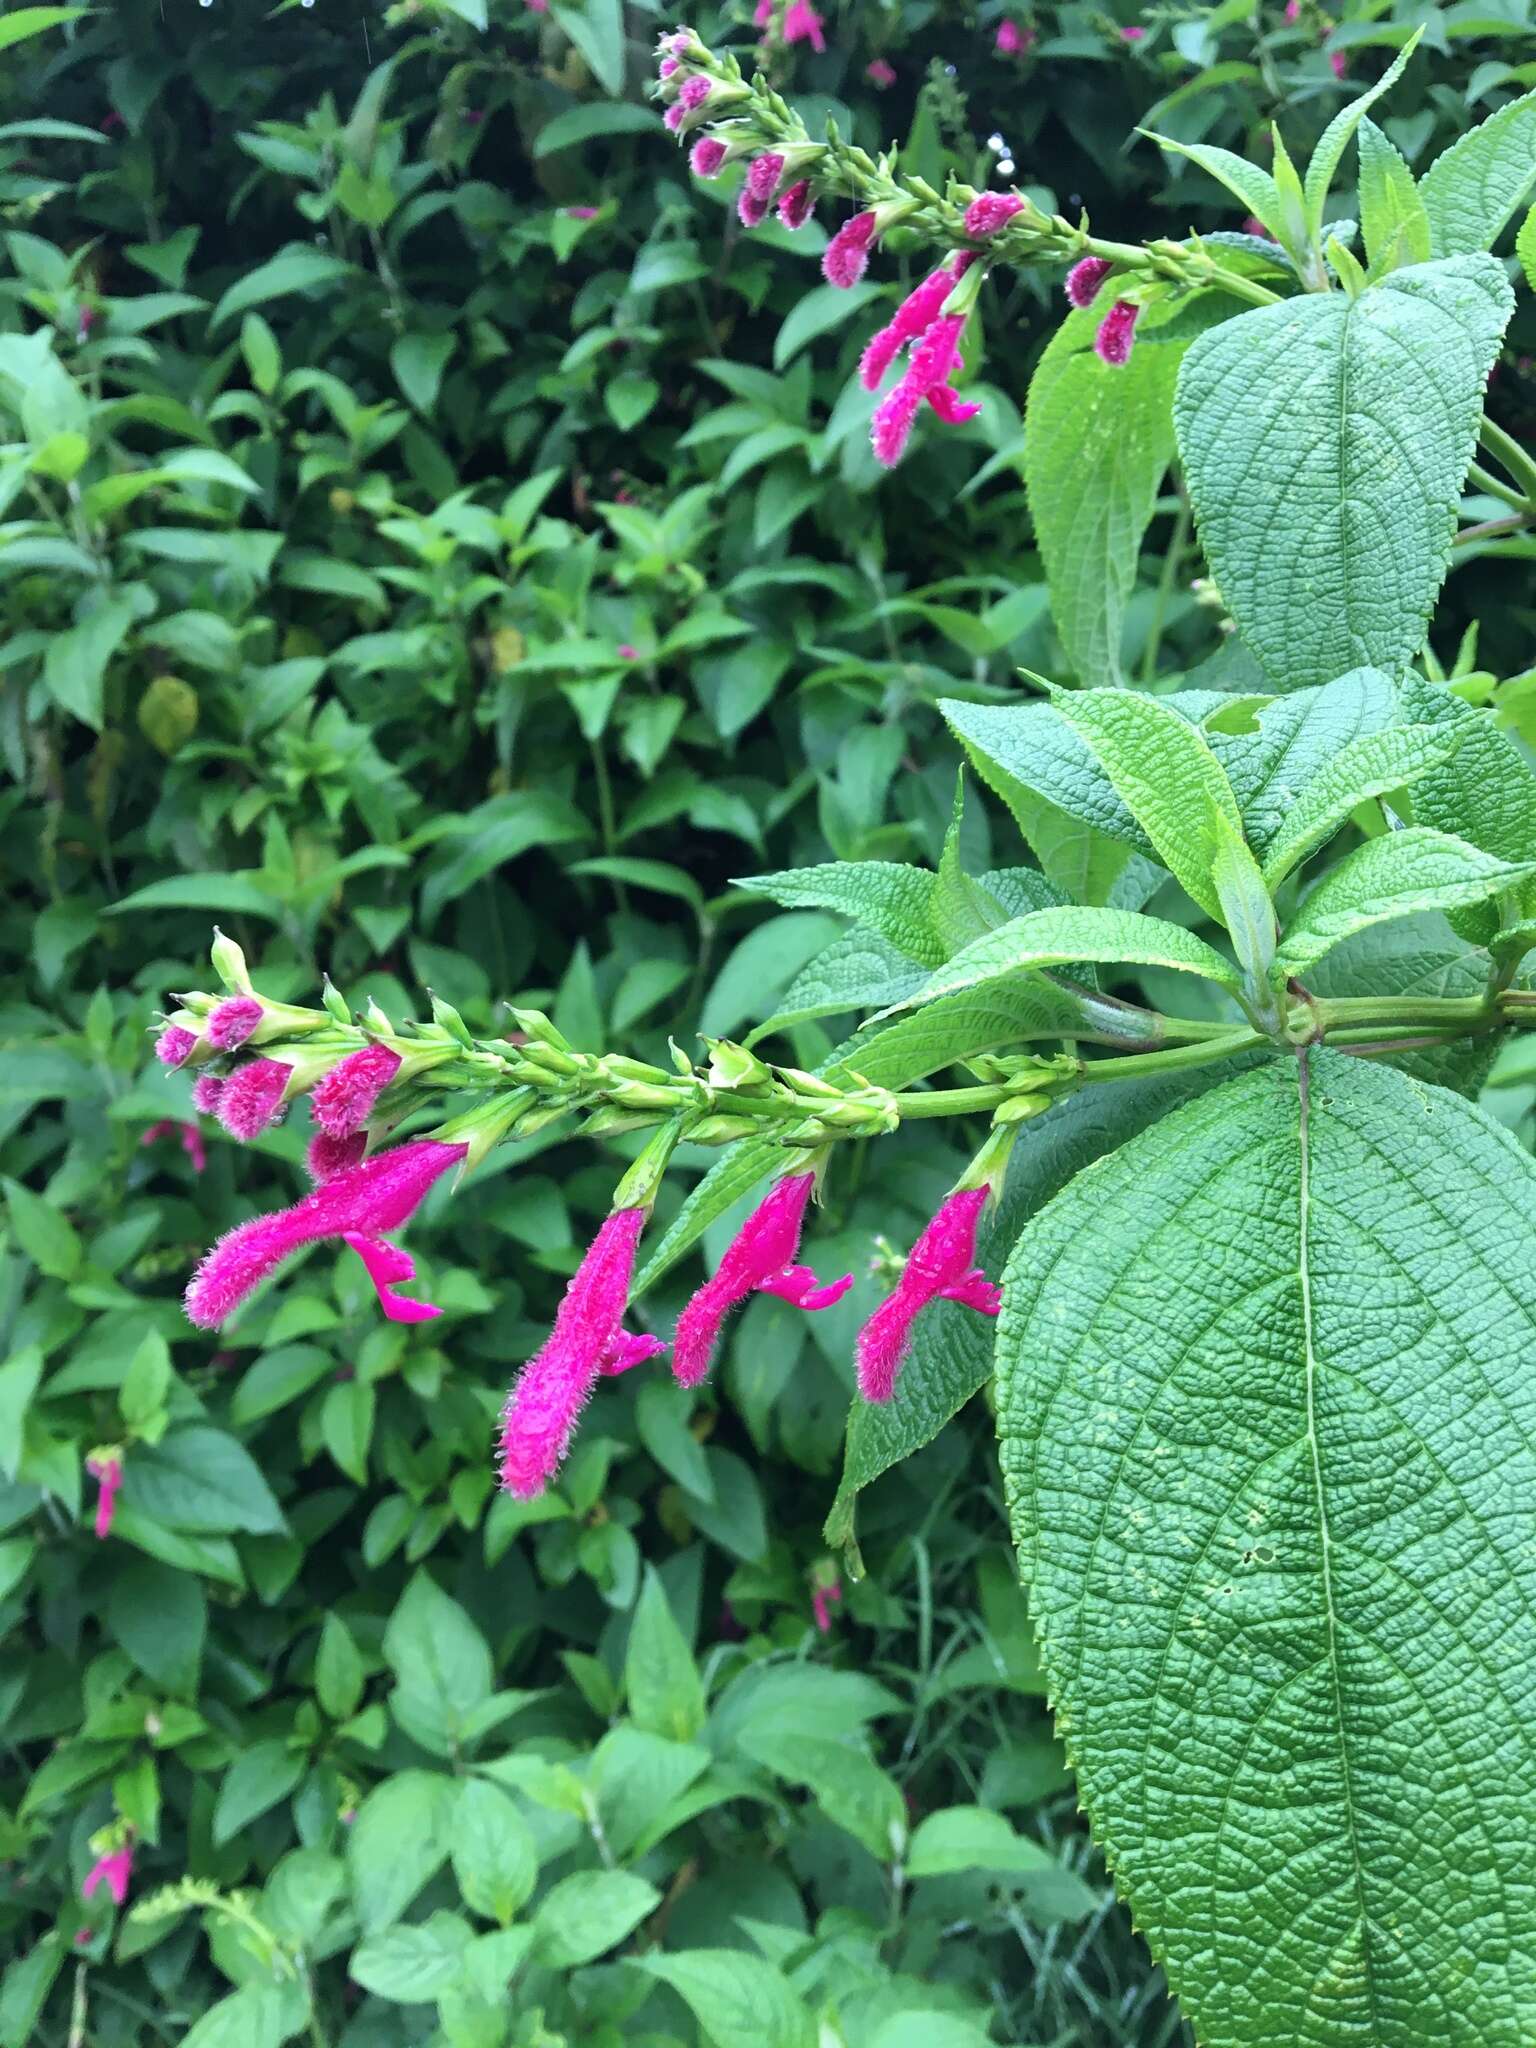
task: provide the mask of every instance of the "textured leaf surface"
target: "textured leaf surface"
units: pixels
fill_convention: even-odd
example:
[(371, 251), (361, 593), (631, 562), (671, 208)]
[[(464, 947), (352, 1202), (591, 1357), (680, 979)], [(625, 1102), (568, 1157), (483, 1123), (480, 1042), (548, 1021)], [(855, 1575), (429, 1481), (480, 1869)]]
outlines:
[(1392, 679), (1379, 670), (1358, 667), (1318, 688), (1296, 691), (1258, 707), (1251, 731), (1209, 734), (1211, 747), (1227, 774), (1239, 806), (1245, 835), (1257, 854), (1264, 855), (1293, 805), (1312, 779), (1345, 745), (1402, 721), (1401, 695)]
[(1062, 906), (1025, 914), (964, 947), (929, 979), (922, 990), (895, 1008), (947, 995), (1032, 968), (1042, 969), (1081, 961), (1148, 964), (1199, 975), (1235, 988), (1240, 980), (1232, 964), (1190, 931), (1167, 920), (1115, 909)]
[(1454, 752), (1455, 733), (1431, 726), (1401, 726), (1363, 736), (1341, 748), (1306, 784), (1271, 843), (1264, 862), (1264, 876), (1273, 886), (1310, 852), (1326, 842), (1362, 803), (1411, 784)]
[(1184, 359), (1175, 404), (1176, 425), (1204, 547), (1226, 602), (1265, 668), (1288, 688), (1323, 683), (1362, 663), (1397, 671), (1414, 657), (1450, 555), (1460, 488), (1475, 445), (1483, 388), (1513, 301), (1502, 267), (1490, 257), (1469, 255), (1398, 270), (1351, 302), (1342, 293), (1310, 294), (1242, 316), (1200, 337)]
[(933, 924), (931, 913), (936, 878), (931, 872), (893, 862), (847, 862), (759, 875), (741, 880), (738, 886), (766, 896), (788, 908), (829, 909), (852, 917), (877, 932), (908, 957), (930, 966), (940, 963), (946, 954)]
[[(1486, 990), (1495, 967), (1488, 951), (1462, 942), (1444, 914), (1430, 912), (1366, 928), (1337, 947), (1308, 974), (1308, 989), (1320, 997), (1476, 997)], [(1475, 1098), (1508, 1034), (1496, 1032), (1394, 1056), (1392, 1063), (1417, 1078)]]
[(1536, 1283), (1536, 1167), (1504, 1132), (1466, 1104), (1391, 1071), (1315, 1054), (1305, 1116), (1295, 1062), (1274, 1061), (1200, 1098), (1080, 1177), (1025, 1230), (1010, 1261), (999, 1341), (999, 1425), (1011, 1510), (1047, 1674), (1083, 1796), (1118, 1880), (1207, 2048), (1514, 2048), (1529, 2041), (1536, 2008), (1536, 1747), (1529, 1732), (1536, 1706), (1536, 1394), (1526, 1364)]
[(1488, 250), (1536, 180), (1536, 92), (1530, 92), (1504, 106), (1447, 150), (1431, 166), (1419, 185), (1437, 256)]
[(1480, 903), (1505, 889), (1516, 888), (1536, 874), (1536, 863), (1507, 863), (1459, 839), (1427, 827), (1411, 827), (1365, 843), (1328, 871), (1306, 898), (1285, 932), (1275, 960), (1274, 978), (1303, 975), (1311, 964), (1350, 934), (1372, 924), (1424, 910), (1449, 909)]
[(1368, 118), (1361, 123), (1358, 134), (1360, 222), (1368, 262), (1395, 267), (1427, 261), (1434, 252), (1428, 216), (1409, 167), (1391, 140)]
[(749, 1046), (791, 1024), (828, 1015), (871, 1010), (898, 1002), (924, 984), (924, 968), (877, 933), (857, 926), (819, 953), (798, 973), (784, 993), (773, 1016), (754, 1028), (746, 1041)]
[(1031, 381), (1026, 405), (1024, 470), (1031, 514), (1049, 585), (1053, 614), (1072, 668), (1090, 687), (1121, 682), (1120, 650), (1126, 603), (1135, 583), (1138, 557), (1163, 475), (1173, 454), (1172, 400), (1181, 347), (1137, 348), (1125, 366), (1113, 369), (1099, 359), (1090, 346), (1100, 315), (1090, 310), (1071, 313), (1047, 346)]
[[(1495, 725), (1492, 713), (1473, 710), (1447, 688), (1413, 676), (1404, 685), (1404, 705), (1410, 717), (1449, 728), (1458, 738), (1454, 753), (1420, 779), (1413, 791), (1414, 816), (1421, 822), (1444, 830), (1508, 861), (1536, 860), (1536, 779), (1516, 744)], [(1492, 905), (1454, 913), (1452, 921), (1459, 933), (1473, 943), (1485, 943), (1499, 926), (1496, 911)], [(1521, 895), (1527, 909), (1533, 892), (1525, 890)]]
[(1059, 692), (1052, 705), (1089, 746), (1160, 859), (1196, 903), (1218, 919), (1222, 909), (1211, 876), (1213, 826), (1222, 817), (1240, 834), (1241, 820), (1234, 792), (1211, 748), (1193, 724), (1158, 700), (1130, 691), (1104, 690), (1069, 695)]

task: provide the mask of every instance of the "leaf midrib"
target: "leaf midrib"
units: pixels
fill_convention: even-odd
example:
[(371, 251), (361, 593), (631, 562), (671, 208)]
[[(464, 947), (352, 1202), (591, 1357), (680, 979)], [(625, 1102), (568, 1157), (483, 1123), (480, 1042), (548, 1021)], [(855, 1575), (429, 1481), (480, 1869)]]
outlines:
[(1313, 1479), (1319, 1536), (1320, 1574), (1324, 1605), (1326, 1657), (1337, 1728), (1344, 1809), (1361, 1937), (1364, 1985), (1373, 2039), (1380, 2033), (1372, 1952), (1372, 1929), (1365, 1896), (1364, 1875), (1347, 1733), (1332, 1574), (1331, 1541), (1316, 1412), (1318, 1364), (1315, 1348), (1309, 1248), (1310, 1204), (1310, 1076), (1308, 1050), (1302, 1047), (1297, 1056), (1298, 1110), (1298, 1275), (1303, 1325), (1306, 1437)]

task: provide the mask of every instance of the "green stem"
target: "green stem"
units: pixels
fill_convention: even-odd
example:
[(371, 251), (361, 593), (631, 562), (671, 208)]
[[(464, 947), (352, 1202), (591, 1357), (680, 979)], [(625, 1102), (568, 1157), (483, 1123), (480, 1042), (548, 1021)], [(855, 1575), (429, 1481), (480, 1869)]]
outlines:
[(1521, 512), (1528, 512), (1530, 508), (1526, 499), (1519, 491), (1475, 462), (1468, 469), (1467, 481), (1477, 486), (1484, 494), (1493, 496)]
[(1085, 1086), (1142, 1075), (1185, 1070), (1215, 1062), (1274, 1043), (1264, 1035), (1247, 1027), (1225, 1030), (1220, 1036), (1196, 1043), (1145, 1054), (1096, 1060), (1086, 1065), (1081, 1078)]
[(1536, 511), (1536, 462), (1515, 439), (1484, 414), (1480, 422), (1479, 439), (1482, 447), (1500, 463), (1524, 493), (1524, 503)]
[(1371, 998), (1315, 999), (1311, 1006), (1321, 1032), (1328, 1041), (1337, 1042), (1340, 1034), (1351, 1029), (1382, 1028), (1399, 1031), (1424, 1027), (1468, 1034), (1487, 1027), (1495, 1021), (1494, 1009), (1483, 996), (1460, 998)]

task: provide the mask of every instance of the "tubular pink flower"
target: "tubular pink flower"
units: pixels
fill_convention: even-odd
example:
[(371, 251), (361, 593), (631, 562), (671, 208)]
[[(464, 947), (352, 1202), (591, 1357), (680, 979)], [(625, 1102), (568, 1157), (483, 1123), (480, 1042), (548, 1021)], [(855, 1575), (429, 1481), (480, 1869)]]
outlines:
[(120, 1458), (110, 1456), (88, 1457), (85, 1462), (88, 1473), (97, 1479), (99, 1487), (94, 1523), (94, 1533), (98, 1540), (105, 1539), (110, 1532), (115, 1514), (117, 1496), (122, 1484), (123, 1475)]
[(658, 67), (658, 74), (661, 79), (666, 79), (673, 75), (679, 68), (679, 59), (671, 54), (662, 58)]
[(827, 282), (839, 288), (850, 289), (862, 278), (867, 267), (870, 246), (875, 233), (876, 215), (872, 209), (851, 216), (833, 235), (822, 256), (822, 269)]
[(125, 1902), (132, 1871), (133, 1856), (131, 1844), (126, 1845), (99, 1857), (81, 1884), (82, 1900), (89, 1901), (97, 1888), (104, 1882), (118, 1907)]
[(811, 1602), (815, 1625), (819, 1632), (826, 1634), (830, 1632), (832, 1623), (830, 1610), (832, 1605), (842, 1603), (842, 1590), (840, 1580), (834, 1579), (829, 1585), (818, 1585), (812, 1588)]
[(1347, 54), (1342, 51), (1335, 51), (1330, 55), (1329, 62), (1333, 75), (1337, 80), (1342, 81), (1347, 74), (1348, 64)]
[(977, 196), (967, 208), (963, 224), (966, 234), (976, 238), (984, 238), (997, 232), (1013, 216), (1023, 210), (1024, 202), (1015, 192), (985, 192)]
[(1130, 25), (1121, 28), (1120, 35), (1125, 42), (1135, 44), (1145, 39), (1147, 32), (1144, 26), (1137, 25)]
[(1069, 270), (1065, 283), (1066, 296), (1073, 307), (1082, 310), (1092, 305), (1101, 287), (1113, 268), (1113, 264), (1108, 260), (1097, 256), (1085, 256)]
[(196, 1035), (184, 1027), (176, 1024), (168, 1024), (159, 1033), (154, 1048), (156, 1056), (162, 1064), (169, 1068), (179, 1068), (190, 1058), (198, 1043)]
[(282, 1104), (282, 1098), (292, 1074), (292, 1068), (283, 1062), (258, 1057), (239, 1066), (228, 1076), (220, 1093), (216, 1113), (219, 1122), (231, 1136), (246, 1142), (253, 1140), (277, 1120)]
[(940, 384), (927, 393), (927, 402), (938, 418), (944, 423), (950, 425), (961, 425), (978, 416), (982, 409), (979, 402), (962, 401), (952, 387)]
[(785, 228), (793, 231), (805, 226), (814, 212), (814, 194), (810, 181), (802, 179), (789, 187), (779, 196), (777, 207), (778, 217)]
[(635, 1206), (610, 1213), (564, 1294), (549, 1339), (518, 1376), (504, 1406), (500, 1450), (501, 1489), (525, 1500), (541, 1493), (563, 1460), (581, 1412), (599, 1375), (623, 1372), (666, 1349), (657, 1339), (630, 1335), (622, 1327), (635, 1257), (648, 1212)]
[(737, 200), (738, 217), (749, 228), (759, 226), (766, 217), (783, 173), (785, 160), (781, 153), (767, 152), (753, 159)]
[(703, 75), (693, 74), (683, 82), (676, 101), (667, 111), (664, 117), (665, 125), (674, 133), (679, 132), (690, 115), (698, 111), (708, 99), (712, 90), (712, 81)]
[(886, 89), (896, 82), (897, 74), (893, 66), (885, 58), (877, 57), (866, 66), (865, 77), (879, 89)]
[(974, 259), (969, 252), (964, 252), (954, 271), (944, 267), (930, 274), (900, 305), (890, 322), (870, 339), (860, 359), (859, 376), (865, 390), (875, 390), (901, 348), (920, 339), (934, 323), (959, 277)]
[(1134, 329), (1141, 308), (1133, 302), (1121, 299), (1115, 301), (1097, 330), (1093, 345), (1095, 352), (1106, 365), (1122, 368), (1128, 360), (1134, 341)]
[(262, 1022), (264, 1012), (261, 1002), (253, 997), (241, 995), (221, 1001), (208, 1016), (206, 1030), (210, 1044), (219, 1051), (232, 1051), (246, 1042)]
[(877, 459), (884, 467), (893, 467), (902, 456), (920, 405), (937, 389), (948, 386), (951, 373), (959, 366), (959, 342), (965, 323), (965, 315), (947, 315), (933, 321), (915, 346), (906, 372), (875, 410), (871, 426), (871, 441)]
[(1000, 23), (996, 32), (994, 47), (998, 54), (1008, 56), (1021, 54), (1028, 50), (1034, 40), (1034, 34), (1032, 30), (1022, 28), (1011, 19), (1006, 19)]
[(951, 1299), (990, 1317), (1000, 1313), (1001, 1289), (988, 1281), (975, 1264), (975, 1237), (989, 1191), (984, 1186), (950, 1194), (914, 1246), (896, 1290), (879, 1306), (861, 1331), (856, 1345), (860, 1393), (867, 1402), (886, 1402), (893, 1396), (899, 1371), (910, 1348), (913, 1325), (920, 1311), (935, 1299)]
[(715, 137), (707, 136), (700, 138), (693, 146), (690, 156), (690, 168), (693, 174), (701, 179), (710, 180), (717, 176), (727, 160), (729, 152), (726, 144)]
[(397, 1074), (402, 1064), (401, 1057), (383, 1045), (370, 1044), (345, 1057), (316, 1083), (311, 1096), (311, 1109), (316, 1123), (331, 1137), (343, 1138), (365, 1127), (377, 1100)]
[(359, 1131), (339, 1138), (320, 1132), (311, 1140), (306, 1157), (306, 1167), (312, 1181), (317, 1184), (330, 1179), (345, 1168), (358, 1164), (364, 1156), (367, 1140), (365, 1132)]
[(1300, 10), (1300, 0), (1288, 0), (1284, 10), (1284, 20), (1289, 25), (1294, 25), (1299, 18)]
[(808, 1172), (781, 1178), (743, 1224), (727, 1250), (715, 1274), (695, 1292), (680, 1316), (673, 1343), (673, 1372), (680, 1385), (694, 1386), (706, 1376), (726, 1316), (754, 1292), (768, 1292), (810, 1312), (834, 1305), (854, 1282), (852, 1274), (823, 1286), (808, 1266), (794, 1264), (815, 1174)]
[(423, 1304), (401, 1302), (386, 1290), (409, 1275), (397, 1262), (406, 1255), (379, 1240), (409, 1219), (439, 1177), (466, 1156), (469, 1146), (422, 1138), (383, 1152), (369, 1160), (339, 1168), (293, 1207), (248, 1221), (227, 1234), (202, 1260), (186, 1293), (186, 1313), (198, 1328), (216, 1328), (278, 1266), (306, 1246), (328, 1238), (340, 1238), (363, 1257), (362, 1243), (374, 1254), (395, 1254), (393, 1259), (364, 1256), (386, 1314), (393, 1320), (415, 1320)]
[(784, 17), (783, 35), (786, 45), (809, 40), (814, 51), (820, 55), (826, 48), (823, 19), (806, 0), (791, 0)]
[(198, 1076), (193, 1087), (192, 1098), (194, 1109), (203, 1114), (215, 1116), (224, 1085), (223, 1078), (207, 1073)]

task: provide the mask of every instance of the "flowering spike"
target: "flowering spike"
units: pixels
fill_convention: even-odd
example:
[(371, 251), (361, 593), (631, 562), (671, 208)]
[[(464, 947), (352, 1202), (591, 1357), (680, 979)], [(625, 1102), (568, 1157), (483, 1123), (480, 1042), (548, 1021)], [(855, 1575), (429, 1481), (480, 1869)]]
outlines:
[(1092, 305), (1104, 281), (1114, 267), (1109, 260), (1095, 256), (1086, 256), (1073, 266), (1068, 273), (1065, 285), (1066, 294), (1072, 307), (1082, 310)]
[(822, 270), (826, 281), (838, 288), (851, 289), (864, 275), (876, 226), (876, 214), (872, 209), (853, 216), (836, 231), (822, 255)]
[(185, 1064), (195, 1050), (198, 1042), (195, 1034), (183, 1026), (172, 1023), (165, 1026), (158, 1035), (154, 1048), (156, 1056), (163, 1065), (173, 1069)]
[(1123, 367), (1128, 361), (1134, 341), (1134, 328), (1141, 308), (1135, 302), (1119, 299), (1114, 302), (1098, 329), (1093, 344), (1095, 352), (1105, 364), (1114, 367)]
[(958, 367), (960, 338), (965, 324), (965, 315), (946, 315), (932, 322), (914, 349), (906, 373), (876, 409), (871, 422), (871, 441), (877, 459), (884, 467), (893, 467), (902, 455), (921, 404), (936, 388), (948, 385), (951, 372)]
[(823, 1288), (810, 1268), (794, 1264), (807, 1206), (816, 1181), (814, 1170), (781, 1178), (746, 1220), (726, 1251), (715, 1274), (696, 1291), (679, 1318), (673, 1346), (673, 1372), (680, 1385), (694, 1386), (706, 1376), (726, 1315), (755, 1291), (770, 1292), (806, 1310), (831, 1306), (852, 1283), (852, 1274)]
[(258, 1058), (239, 1066), (226, 1080), (219, 1096), (216, 1112), (219, 1121), (230, 1135), (242, 1141), (250, 1142), (276, 1121), (293, 1069), (284, 1063), (266, 1058)]
[(519, 1498), (530, 1499), (541, 1493), (563, 1460), (583, 1406), (600, 1374), (624, 1370), (660, 1348), (654, 1339), (633, 1338), (621, 1329), (635, 1257), (649, 1211), (636, 1205), (611, 1211), (569, 1284), (546, 1343), (520, 1373), (505, 1403), (500, 1448), (501, 1488)]
[(116, 1498), (122, 1484), (123, 1475), (121, 1459), (116, 1453), (103, 1453), (86, 1457), (86, 1471), (98, 1481), (99, 1489), (94, 1522), (94, 1533), (98, 1540), (105, 1539), (110, 1532), (116, 1511)]
[(89, 1901), (98, 1886), (105, 1883), (116, 1905), (120, 1906), (125, 1902), (132, 1871), (133, 1856), (131, 1843), (124, 1843), (121, 1847), (99, 1856), (82, 1883), (81, 1894), (83, 1900)]
[(787, 230), (795, 231), (806, 225), (814, 211), (814, 192), (809, 180), (803, 178), (785, 190), (779, 197), (777, 210), (780, 221)]
[(208, 1017), (206, 1029), (209, 1042), (217, 1051), (232, 1051), (245, 1043), (263, 1021), (263, 1006), (256, 997), (241, 994), (218, 1003)]
[(311, 1094), (311, 1109), (317, 1125), (332, 1138), (344, 1138), (363, 1128), (372, 1113), (378, 1098), (396, 1076), (402, 1064), (401, 1057), (384, 1045), (370, 1044), (347, 1056), (321, 1078)]
[(468, 1146), (422, 1138), (335, 1171), (302, 1200), (286, 1210), (254, 1218), (227, 1234), (202, 1260), (186, 1293), (186, 1313), (201, 1328), (217, 1327), (280, 1264), (306, 1246), (327, 1238), (364, 1239), (372, 1243), (406, 1222), (441, 1175), (466, 1157)]
[(990, 1190), (986, 1185), (951, 1192), (914, 1246), (896, 1290), (878, 1307), (858, 1336), (857, 1358), (860, 1393), (867, 1402), (884, 1402), (892, 1397), (900, 1369), (910, 1347), (913, 1325), (920, 1311), (935, 1299), (952, 1299), (991, 1317), (999, 1313), (1001, 1292), (975, 1268), (975, 1237)]
[(1009, 219), (1024, 209), (1024, 201), (1017, 194), (1010, 192), (984, 192), (976, 197), (967, 208), (963, 223), (965, 234), (979, 239), (987, 237), (999, 231)]

